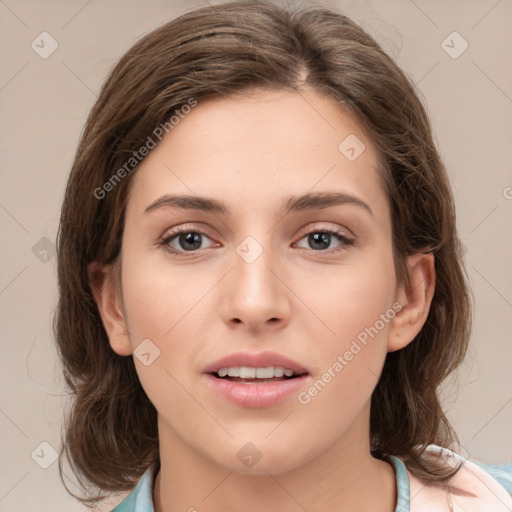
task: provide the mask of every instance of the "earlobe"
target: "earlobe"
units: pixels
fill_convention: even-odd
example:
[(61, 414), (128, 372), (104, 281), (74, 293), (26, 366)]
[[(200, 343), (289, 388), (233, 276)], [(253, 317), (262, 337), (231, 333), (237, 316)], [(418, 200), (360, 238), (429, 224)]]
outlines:
[(116, 270), (113, 265), (102, 265), (95, 262), (88, 265), (89, 282), (105, 329), (107, 333), (111, 347), (118, 355), (126, 356), (131, 355), (133, 351), (129, 339), (127, 325), (123, 311), (121, 301), (121, 292), (118, 285), (118, 280), (115, 274)]
[(388, 338), (387, 351), (392, 352), (401, 349), (410, 343), (420, 331), (427, 318), (435, 289), (436, 278), (435, 273), (434, 256), (431, 252), (427, 254), (417, 253), (407, 258), (407, 269), (410, 282), (402, 284), (399, 289), (397, 300), (401, 306), (399, 313), (392, 320)]

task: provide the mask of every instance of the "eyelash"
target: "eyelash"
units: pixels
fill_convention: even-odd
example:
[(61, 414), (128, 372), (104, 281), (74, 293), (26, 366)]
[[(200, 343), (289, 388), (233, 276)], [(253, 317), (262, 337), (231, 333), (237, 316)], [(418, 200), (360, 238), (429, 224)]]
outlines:
[[(163, 236), (158, 243), (161, 246), (169, 253), (175, 256), (181, 257), (198, 252), (200, 250), (186, 251), (180, 251), (169, 248), (169, 243), (179, 235), (185, 233), (195, 233), (210, 238), (205, 232), (190, 226), (185, 226), (174, 229)], [(311, 234), (325, 234), (337, 237), (342, 244), (342, 246), (336, 249), (319, 250), (311, 249), (311, 251), (316, 254), (336, 252), (345, 248), (356, 245), (355, 239), (347, 237), (342, 231), (323, 229), (313, 229), (303, 235), (300, 239), (301, 240)]]

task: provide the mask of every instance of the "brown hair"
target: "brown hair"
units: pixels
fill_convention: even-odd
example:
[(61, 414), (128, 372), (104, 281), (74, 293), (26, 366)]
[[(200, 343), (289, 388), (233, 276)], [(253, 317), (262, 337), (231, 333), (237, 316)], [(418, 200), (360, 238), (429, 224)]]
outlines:
[[(120, 357), (111, 349), (91, 289), (87, 269), (91, 261), (106, 264), (119, 262), (127, 197), (136, 167), (114, 183), (111, 179), (158, 128), (189, 102), (241, 94), (256, 88), (298, 90), (304, 84), (332, 98), (362, 125), (380, 152), (382, 173), (391, 205), (395, 265), (400, 280), (406, 279), (406, 256), (418, 252), (434, 252), (437, 284), (427, 321), (414, 341), (399, 351), (388, 353), (380, 379), (372, 396), (370, 426), (372, 455), (381, 458), (398, 455), (418, 477), (445, 481), (455, 470), (425, 456), (425, 447), (432, 442), (447, 447), (457, 438), (441, 407), (437, 387), (460, 364), (466, 352), (471, 322), (471, 301), (455, 221), (454, 203), (445, 169), (435, 146), (428, 117), (412, 83), (372, 38), (348, 17), (318, 5), (279, 6), (270, 1), (234, 1), (198, 9), (171, 21), (142, 38), (120, 60), (105, 83), (84, 127), (65, 193), (57, 241), (59, 300), (53, 328), (73, 402), (65, 426), (65, 435), (59, 461), (61, 470), (65, 455), (83, 486), (89, 483), (106, 492), (130, 490), (150, 464), (159, 459), (156, 411), (139, 383), (132, 357)], [(109, 193), (95, 194), (109, 181)], [(83, 502), (99, 499), (93, 495)]]

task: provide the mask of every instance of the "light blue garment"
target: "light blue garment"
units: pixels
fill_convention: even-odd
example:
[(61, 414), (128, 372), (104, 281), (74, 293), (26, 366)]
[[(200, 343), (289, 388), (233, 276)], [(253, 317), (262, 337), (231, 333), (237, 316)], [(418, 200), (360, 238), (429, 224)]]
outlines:
[(132, 491), (119, 505), (114, 508), (111, 512), (154, 512), (152, 493), (158, 468), (158, 463), (155, 463), (148, 468)]
[[(116, 507), (110, 512), (154, 512), (152, 497), (152, 492), (156, 475), (158, 468), (158, 464), (154, 464), (145, 472), (132, 492)], [(394, 512), (410, 512), (410, 492), (409, 481), (405, 465), (399, 458), (392, 456), (391, 458), (396, 472), (397, 490), (397, 505)], [(484, 464), (474, 460), (471, 460), (483, 469), (503, 486), (509, 494), (512, 494), (512, 462), (505, 465)]]

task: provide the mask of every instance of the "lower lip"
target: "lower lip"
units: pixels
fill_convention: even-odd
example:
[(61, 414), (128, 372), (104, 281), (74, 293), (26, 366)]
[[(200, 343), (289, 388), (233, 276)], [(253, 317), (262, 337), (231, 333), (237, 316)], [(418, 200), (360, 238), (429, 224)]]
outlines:
[(218, 378), (209, 374), (205, 375), (214, 391), (227, 400), (241, 407), (256, 408), (270, 407), (284, 401), (302, 388), (308, 376), (307, 374), (290, 379), (271, 382), (247, 383), (234, 382), (229, 380)]

